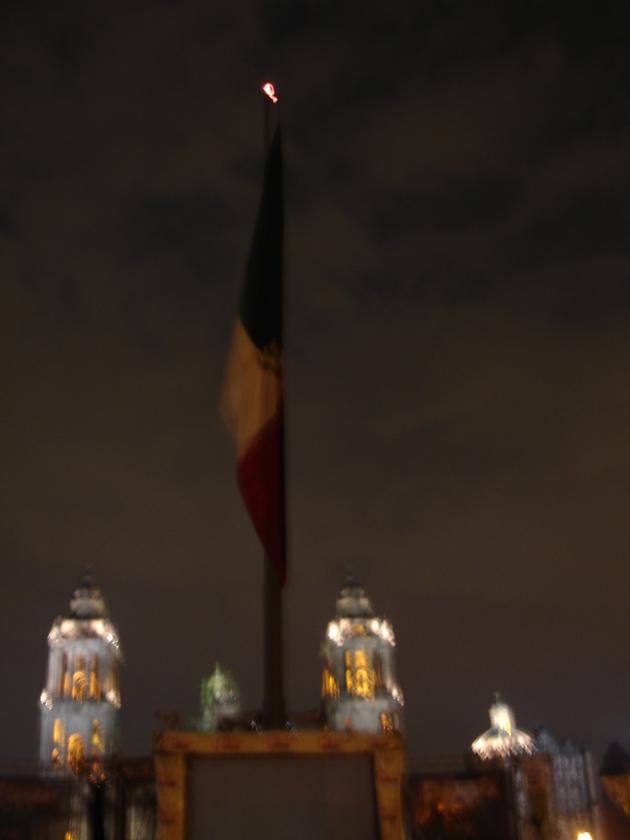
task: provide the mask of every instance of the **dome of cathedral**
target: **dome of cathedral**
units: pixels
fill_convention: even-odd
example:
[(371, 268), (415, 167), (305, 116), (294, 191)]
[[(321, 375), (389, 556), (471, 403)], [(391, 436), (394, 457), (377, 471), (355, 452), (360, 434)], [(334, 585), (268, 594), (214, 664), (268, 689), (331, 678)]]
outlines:
[(83, 579), (79, 587), (76, 589), (70, 602), (70, 617), (75, 618), (84, 619), (101, 618), (107, 616), (107, 610), (105, 602), (99, 588), (94, 585), (90, 575), (86, 575)]
[(49, 642), (55, 645), (66, 640), (75, 639), (101, 638), (119, 651), (119, 641), (116, 629), (109, 617), (106, 603), (99, 588), (95, 586), (90, 575), (86, 575), (79, 586), (75, 591), (70, 602), (70, 610), (68, 614), (56, 618), (49, 634)]
[(223, 669), (216, 662), (214, 672), (209, 676), (203, 678), (201, 684), (201, 712), (200, 729), (208, 731), (216, 730), (220, 724), (222, 719), (228, 719), (238, 714), (240, 706), (240, 693), (238, 685), (232, 673)]
[(340, 592), (336, 602), (336, 610), (337, 616), (341, 618), (364, 617), (373, 617), (374, 611), (371, 602), (364, 589), (354, 577), (350, 575), (346, 578), (346, 582)]
[(530, 734), (517, 728), (513, 709), (496, 694), (494, 704), (490, 707), (489, 714), (491, 727), (474, 741), (471, 746), (473, 753), (483, 760), (530, 754), (536, 751), (535, 741)]

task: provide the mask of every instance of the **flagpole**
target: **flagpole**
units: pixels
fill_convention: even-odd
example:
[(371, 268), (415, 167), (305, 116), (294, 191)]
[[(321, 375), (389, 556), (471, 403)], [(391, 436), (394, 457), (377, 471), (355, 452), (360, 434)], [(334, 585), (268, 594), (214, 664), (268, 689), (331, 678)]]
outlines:
[(272, 729), (283, 729), (286, 722), (283, 685), (283, 608), (282, 589), (277, 573), (268, 556), (264, 556), (264, 687), (263, 722), (266, 727)]
[[(278, 572), (269, 556), (265, 552), (264, 559), (263, 609), (263, 647), (264, 669), (263, 724), (268, 729), (283, 729), (286, 723), (286, 716), (284, 700), (284, 656), (283, 633), (283, 593), (282, 584)], [(269, 154), (271, 143), (272, 108), (277, 102), (274, 89), (267, 83), (263, 88), (263, 134), (265, 161)]]

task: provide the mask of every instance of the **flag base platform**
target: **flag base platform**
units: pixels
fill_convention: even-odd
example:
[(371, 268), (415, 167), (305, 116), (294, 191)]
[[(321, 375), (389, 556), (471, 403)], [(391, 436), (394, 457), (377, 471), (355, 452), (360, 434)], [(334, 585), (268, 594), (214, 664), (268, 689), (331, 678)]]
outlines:
[(159, 735), (154, 755), (158, 811), (158, 840), (241, 840), (252, 837), (280, 840), (371, 840), (405, 840), (402, 788), (405, 756), (403, 739), (398, 735), (379, 735), (332, 732), (327, 730), (240, 732), (205, 732), (170, 730)]

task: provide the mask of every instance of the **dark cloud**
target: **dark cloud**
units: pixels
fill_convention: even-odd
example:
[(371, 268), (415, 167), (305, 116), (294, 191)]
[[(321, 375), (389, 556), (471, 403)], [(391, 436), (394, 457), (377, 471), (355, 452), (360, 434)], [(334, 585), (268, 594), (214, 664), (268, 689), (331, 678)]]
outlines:
[(17, 230), (15, 220), (7, 210), (0, 208), (0, 236), (7, 237), (16, 235)]
[(576, 258), (588, 259), (601, 254), (609, 254), (628, 249), (622, 244), (628, 221), (627, 194), (627, 184), (614, 184), (614, 194), (596, 195), (591, 194), (576, 197), (563, 208), (557, 209), (545, 217), (534, 220), (518, 233), (517, 237), (506, 243), (506, 249), (522, 264), (567, 260)]
[(172, 254), (189, 265), (192, 272), (207, 282), (211, 281), (212, 268), (221, 256), (224, 226), (230, 224), (230, 213), (226, 204), (220, 197), (212, 195), (189, 195), (185, 196), (165, 196), (146, 198), (130, 213), (124, 227), (130, 258), (140, 261), (145, 258)]

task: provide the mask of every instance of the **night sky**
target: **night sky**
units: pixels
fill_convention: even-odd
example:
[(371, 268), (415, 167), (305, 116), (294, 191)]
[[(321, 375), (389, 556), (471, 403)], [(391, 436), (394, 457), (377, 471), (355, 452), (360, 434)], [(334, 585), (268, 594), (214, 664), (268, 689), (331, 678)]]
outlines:
[(273, 77), (282, 98), (287, 189), (286, 294), (290, 573), (286, 596), (287, 701), (293, 711), (313, 708), (320, 696), (319, 644), (349, 565), (396, 630), (411, 756), (460, 753), (485, 727), (493, 690), (505, 693), (524, 728), (543, 721), (557, 736), (582, 739), (600, 751), (612, 737), (630, 743), (628, 644), (630, 455), (630, 6), (625, 2), (470, 2), (450, 0), (358, 4), (309, 0), (264, 3), (235, 0), (229, 3), (2, 3), (0, 14), (0, 337), (3, 391), (0, 412), (1, 695), (0, 759), (36, 760), (38, 698), (45, 679), (47, 633), (90, 563), (119, 630), (126, 657), (122, 686), (124, 745), (127, 754), (149, 753), (158, 708), (196, 714), (200, 677), (218, 661), (235, 671), (247, 709), (261, 700), (261, 552), (236, 489), (234, 451), (218, 415), (219, 388), (262, 182), (261, 81)]

